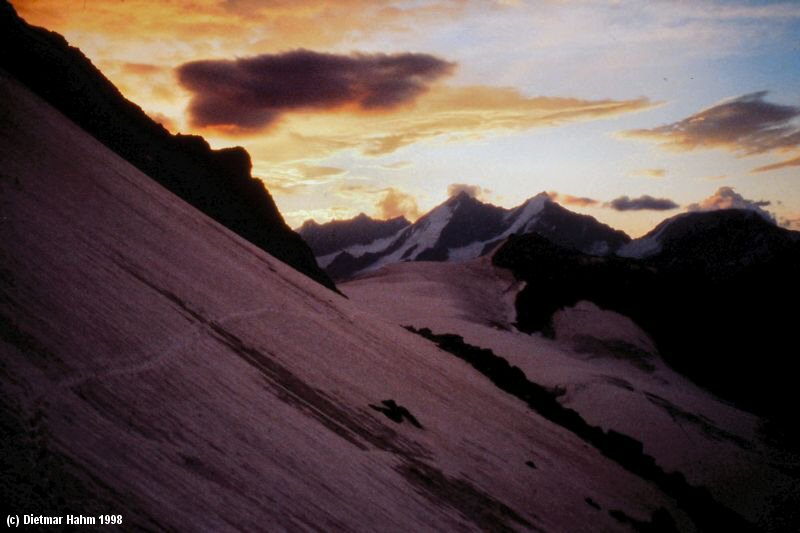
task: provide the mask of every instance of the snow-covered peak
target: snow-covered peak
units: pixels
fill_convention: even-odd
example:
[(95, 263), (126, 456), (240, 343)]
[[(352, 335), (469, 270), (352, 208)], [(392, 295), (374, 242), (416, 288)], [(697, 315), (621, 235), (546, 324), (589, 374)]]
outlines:
[(531, 198), (519, 206), (511, 210), (506, 216), (506, 220), (514, 220), (507, 231), (507, 236), (525, 229), (536, 220), (547, 203), (551, 202), (550, 198), (546, 193), (542, 192)]
[(399, 238), (401, 239), (405, 237), (405, 241), (390, 254), (385, 255), (377, 260), (368, 267), (358, 273), (361, 274), (375, 270), (387, 264), (403, 261), (414, 260), (425, 250), (434, 246), (438, 240), (441, 233), (451, 218), (458, 204), (452, 204), (448, 201), (435, 208), (417, 221), (410, 229), (404, 229)]

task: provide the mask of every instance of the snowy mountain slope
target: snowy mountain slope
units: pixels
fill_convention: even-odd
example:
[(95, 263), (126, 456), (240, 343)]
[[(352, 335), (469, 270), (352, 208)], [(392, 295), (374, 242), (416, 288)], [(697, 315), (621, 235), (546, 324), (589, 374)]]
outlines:
[(559, 243), (589, 253), (604, 255), (613, 252), (630, 240), (625, 234), (600, 223), (592, 217), (571, 212), (552, 201), (546, 193), (541, 193), (512, 209), (506, 209), (481, 202), (464, 192), (450, 198), (391, 239), (381, 238), (360, 247), (344, 246), (345, 242), (335, 251), (330, 251), (330, 246), (326, 247), (324, 255), (318, 255), (318, 261), (334, 279), (344, 280), (366, 274), (389, 264), (408, 261), (463, 261), (485, 255), (509, 236), (516, 233), (538, 232)]
[(554, 321), (556, 342), (537, 335), (527, 335), (515, 330), (514, 298), (522, 285), (508, 270), (493, 267), (488, 257), (461, 263), (408, 263), (393, 265), (378, 272), (341, 285), (343, 293), (394, 323), (428, 327), (435, 332), (461, 334), (468, 343), (490, 349), (520, 368), (534, 381), (564, 391), (559, 402), (576, 410), (591, 423), (635, 437), (666, 468), (682, 472), (690, 482), (707, 487), (716, 498), (745, 515), (764, 530), (777, 530), (797, 523), (793, 510), (800, 501), (800, 487), (796, 473), (798, 456), (773, 447), (761, 432), (763, 421), (716, 398), (664, 365), (649, 337), (629, 319), (586, 302), (559, 312)]
[[(121, 513), (125, 527), (153, 530), (439, 530), (492, 529), (593, 531), (625, 529), (621, 516), (647, 521), (655, 510), (665, 507), (680, 526), (692, 529), (674, 503), (650, 483), (620, 467), (572, 433), (540, 417), (466, 365), (418, 337), (333, 294), (196, 211), (96, 141), (5, 74), (0, 77), (0, 420), (4, 429), (1, 490), (5, 505), (21, 514)], [(390, 398), (409, 410), (423, 427), (394, 422), (372, 406)]]

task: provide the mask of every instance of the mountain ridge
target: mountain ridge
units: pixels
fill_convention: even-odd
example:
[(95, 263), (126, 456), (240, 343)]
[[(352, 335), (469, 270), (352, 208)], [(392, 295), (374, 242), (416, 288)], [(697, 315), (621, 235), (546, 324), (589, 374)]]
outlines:
[(112, 150), (187, 202), (251, 242), (330, 289), (335, 290), (335, 285), (316, 263), (310, 248), (288, 227), (263, 182), (250, 174), (252, 166), (249, 154), (241, 147), (213, 150), (201, 136), (172, 134), (152, 119), (137, 105), (127, 100), (78, 48), (73, 47), (58, 33), (29, 25), (17, 15), (13, 7), (3, 0), (0, 4), (0, 66)]
[(376, 240), (388, 237), (411, 224), (405, 217), (401, 216), (386, 220), (376, 220), (369, 217), (365, 213), (361, 213), (354, 218), (345, 220), (335, 220), (321, 225), (312, 220), (305, 221), (301, 227), (297, 229), (297, 233), (304, 239), (317, 257), (324, 256), (341, 248), (348, 248), (359, 245), (366, 245)]
[[(461, 261), (482, 256), (494, 249), (506, 238), (515, 233), (535, 231), (543, 234), (563, 245), (598, 255), (608, 255), (630, 242), (630, 238), (623, 232), (601, 223), (592, 217), (567, 210), (555, 202), (545, 193), (541, 193), (510, 209), (482, 202), (463, 191), (432, 209), (412, 224), (402, 229), (391, 239), (374, 241), (358, 248), (343, 246), (332, 252), (330, 242), (325, 255), (316, 256), (320, 263), (334, 279), (344, 280), (367, 273), (388, 264), (405, 261)], [(341, 225), (356, 223), (352, 220), (336, 222)]]

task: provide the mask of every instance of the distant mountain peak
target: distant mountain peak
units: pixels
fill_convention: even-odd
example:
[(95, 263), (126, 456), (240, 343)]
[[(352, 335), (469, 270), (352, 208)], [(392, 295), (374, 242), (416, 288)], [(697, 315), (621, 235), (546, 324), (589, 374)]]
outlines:
[[(553, 202), (547, 192), (541, 192), (514, 208), (507, 209), (483, 202), (464, 191), (460, 191), (432, 209), (413, 224), (404, 226), (390, 238), (383, 235), (370, 243), (360, 242), (355, 246), (345, 241), (335, 244), (336, 236), (332, 234), (323, 251), (316, 252), (319, 262), (333, 278), (344, 279), (374, 270), (388, 264), (405, 261), (460, 261), (475, 258), (488, 253), (510, 235), (539, 232), (560, 245), (596, 255), (605, 255), (613, 252), (631, 239), (622, 232), (615, 230), (586, 215), (574, 213)], [(300, 231), (314, 249), (315, 243), (309, 232)], [(358, 217), (349, 223), (357, 224)]]
[(351, 219), (335, 220), (322, 224), (307, 220), (297, 231), (305, 239), (317, 257), (321, 258), (333, 252), (341, 251), (353, 246), (359, 247), (374, 241), (386, 238), (409, 226), (410, 222), (402, 216), (397, 217), (387, 220), (374, 219), (363, 213), (361, 213)]
[[(741, 254), (746, 256), (754, 244), (749, 241), (754, 235), (767, 236), (790, 231), (778, 227), (769, 219), (756, 211), (747, 209), (722, 209), (711, 211), (694, 211), (678, 214), (663, 221), (645, 235), (630, 242), (618, 250), (617, 255), (624, 257), (643, 259), (661, 254), (665, 248), (677, 242), (685, 243), (690, 241), (705, 240), (706, 245), (714, 241), (716, 249), (720, 247), (742, 246)], [(709, 257), (704, 252), (703, 257)]]

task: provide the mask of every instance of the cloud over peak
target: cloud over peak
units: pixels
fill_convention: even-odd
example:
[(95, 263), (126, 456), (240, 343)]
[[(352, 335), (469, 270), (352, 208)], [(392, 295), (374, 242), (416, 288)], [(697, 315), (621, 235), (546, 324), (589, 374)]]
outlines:
[(192, 125), (199, 127), (215, 127), (232, 131), (264, 129), (276, 121), (283, 113), (299, 110), (328, 110), (350, 106), (363, 111), (391, 109), (412, 102), (427, 90), (434, 81), (452, 72), (455, 65), (429, 54), (360, 54), (342, 55), (316, 52), (302, 49), (278, 54), (268, 54), (232, 60), (207, 60), (188, 62), (177, 68), (179, 83), (192, 93), (189, 111)]
[(490, 193), (491, 195), (491, 190), (484, 188), (480, 186), (461, 183), (453, 183), (448, 185), (447, 192), (448, 197), (453, 197), (458, 195), (464, 193), (473, 198), (480, 200), (485, 200)]
[(688, 211), (711, 211), (725, 209), (745, 209), (754, 211), (770, 222), (776, 223), (774, 215), (763, 208), (771, 205), (771, 202), (762, 200), (758, 201), (750, 200), (745, 198), (731, 187), (726, 186), (720, 188), (712, 195), (698, 203), (695, 203), (688, 206)]

